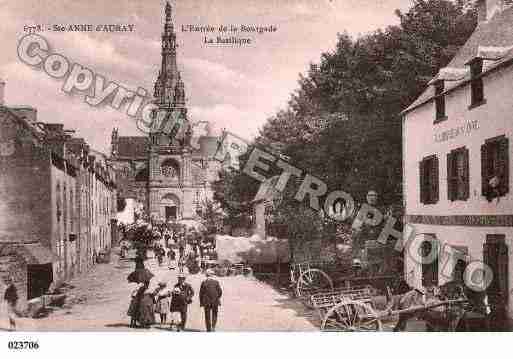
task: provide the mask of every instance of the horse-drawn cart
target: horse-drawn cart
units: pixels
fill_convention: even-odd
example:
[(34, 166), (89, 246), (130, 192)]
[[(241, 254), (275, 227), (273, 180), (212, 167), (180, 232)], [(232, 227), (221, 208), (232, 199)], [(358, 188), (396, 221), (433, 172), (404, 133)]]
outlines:
[[(295, 295), (309, 308), (316, 310), (319, 316), (321, 331), (373, 331), (388, 330), (392, 327), (396, 330), (404, 330), (408, 320), (414, 318), (422, 320), (428, 330), (444, 331), (469, 330), (469, 317), (475, 317), (483, 325), (488, 326), (487, 320), (489, 308), (485, 293), (473, 293), (466, 288), (452, 282), (440, 287), (432, 288), (431, 297), (427, 300), (426, 293), (419, 295), (420, 291), (416, 291), (409, 288), (401, 290), (399, 284), (406, 284), (402, 278), (402, 271), (395, 269), (384, 272), (369, 272), (355, 267), (351, 261), (309, 261), (292, 264), (290, 276)], [(392, 295), (390, 288), (394, 288), (399, 294)], [(408, 300), (409, 296), (416, 300)], [(432, 294), (436, 292), (440, 295)]]
[(404, 294), (393, 295), (388, 287), (386, 295), (378, 295), (377, 291), (370, 286), (330, 292), (321, 292), (311, 295), (309, 302), (319, 315), (321, 331), (381, 331), (393, 326), (394, 330), (404, 330), (408, 321), (415, 318), (424, 322), (428, 331), (466, 331), (473, 330), (472, 323), (479, 324), (477, 329), (481, 331), (488, 329), (490, 309), (486, 292), (476, 292), (468, 288), (453, 282), (449, 282), (433, 291), (428, 298), (418, 290), (412, 290)]
[(315, 294), (328, 293), (336, 293), (340, 295), (346, 294), (366, 288), (369, 295), (377, 295), (379, 291), (385, 292), (386, 287), (393, 287), (402, 279), (402, 273), (399, 271), (391, 271), (379, 273), (371, 273), (353, 268), (351, 261), (342, 262), (328, 261), (308, 261), (306, 262), (296, 263), (291, 266), (290, 278), (296, 297), (303, 301), (308, 307), (312, 307), (311, 296)]
[(394, 320), (394, 317), (405, 315), (411, 317), (425, 317), (427, 313), (437, 308), (443, 308), (443, 310), (438, 312), (445, 314), (448, 318), (448, 314), (455, 314), (453, 319), (445, 322), (445, 330), (455, 331), (458, 326), (465, 313), (465, 305), (469, 303), (465, 298), (450, 300), (439, 300), (423, 305), (414, 305), (407, 308), (395, 310), (375, 310), (372, 305), (372, 300), (368, 299), (362, 299), (358, 300), (344, 297), (339, 297), (332, 300), (314, 300), (315, 307), (322, 312), (322, 317), (321, 330), (326, 331), (383, 331), (383, 322), (387, 320)]

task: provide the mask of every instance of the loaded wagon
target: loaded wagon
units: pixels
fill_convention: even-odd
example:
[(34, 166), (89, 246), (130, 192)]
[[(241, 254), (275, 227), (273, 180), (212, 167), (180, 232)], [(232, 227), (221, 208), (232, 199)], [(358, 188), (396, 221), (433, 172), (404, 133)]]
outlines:
[(393, 243), (384, 246), (374, 241), (367, 241), (362, 255), (356, 257), (350, 249), (341, 255), (330, 260), (313, 260), (295, 263), (291, 266), (290, 277), (296, 296), (302, 300), (311, 307), (310, 299), (312, 294), (324, 292), (337, 292), (360, 289), (367, 287), (376, 288), (371, 292), (385, 291), (386, 287), (395, 287), (402, 277), (402, 261), (401, 254), (391, 249)]
[[(371, 289), (365, 289), (361, 291), (348, 291), (335, 294), (321, 293), (312, 295), (311, 302), (319, 315), (321, 323), (320, 327), (322, 331), (375, 331), (390, 330), (399, 331), (405, 329), (407, 321), (414, 318), (422, 320), (425, 324), (428, 331), (467, 331), (476, 330), (481, 331), (489, 329), (489, 316), (491, 312), (486, 294), (482, 292), (475, 292), (461, 285), (455, 295), (448, 295), (443, 286), (437, 288), (438, 292), (430, 296), (427, 300), (413, 290), (403, 295), (393, 295), (389, 292), (386, 296), (373, 295)], [(452, 281), (444, 287), (455, 286)], [(477, 327), (472, 327), (477, 323)]]
[[(398, 266), (390, 266), (388, 271), (369, 271), (368, 262), (379, 263), (379, 258), (371, 258), (370, 262), (363, 261), (355, 268), (355, 261), (307, 261), (294, 264), (291, 269), (291, 278), (293, 282), (295, 295), (308, 307), (316, 311), (319, 317), (320, 327), (322, 331), (363, 331), (404, 330), (407, 321), (413, 318), (421, 319), (429, 330), (443, 331), (470, 330), (472, 320), (479, 322), (479, 329), (487, 328), (490, 310), (488, 305), (486, 293), (473, 291), (458, 283), (450, 282), (440, 287), (432, 287), (430, 293), (424, 293), (420, 290), (411, 289), (403, 293), (393, 294), (391, 288), (396, 288), (402, 280), (402, 272)], [(382, 257), (382, 261), (388, 260), (393, 263), (398, 258), (386, 258)]]

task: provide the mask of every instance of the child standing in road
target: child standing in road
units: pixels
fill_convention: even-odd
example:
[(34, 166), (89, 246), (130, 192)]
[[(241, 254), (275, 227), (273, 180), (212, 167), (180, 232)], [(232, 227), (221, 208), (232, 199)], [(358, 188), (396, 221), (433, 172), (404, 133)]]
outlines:
[(166, 324), (167, 317), (170, 311), (170, 304), (171, 291), (167, 288), (167, 284), (165, 282), (161, 281), (155, 295), (156, 303), (156, 313), (159, 313), (160, 315), (161, 324)]

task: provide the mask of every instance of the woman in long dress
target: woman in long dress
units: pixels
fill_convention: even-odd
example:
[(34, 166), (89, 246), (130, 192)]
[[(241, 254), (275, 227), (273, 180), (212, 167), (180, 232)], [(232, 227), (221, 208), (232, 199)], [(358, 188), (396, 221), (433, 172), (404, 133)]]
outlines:
[(137, 287), (133, 291), (131, 295), (131, 299), (129, 307), (127, 313), (131, 318), (130, 327), (133, 328), (137, 328), (137, 324), (139, 321), (141, 302), (143, 297), (149, 286), (149, 282), (145, 282), (143, 283), (139, 283)]
[(147, 287), (143, 294), (139, 306), (138, 321), (143, 328), (150, 328), (151, 325), (155, 323), (155, 299), (154, 292)]

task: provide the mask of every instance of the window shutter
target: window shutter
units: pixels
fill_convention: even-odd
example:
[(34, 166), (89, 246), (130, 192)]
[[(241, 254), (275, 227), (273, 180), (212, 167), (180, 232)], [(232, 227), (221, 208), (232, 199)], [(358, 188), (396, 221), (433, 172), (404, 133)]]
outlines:
[(489, 182), (488, 174), (488, 144), (486, 143), (481, 146), (481, 166), (482, 194), (483, 196), (487, 196), (488, 188), (488, 180)]
[(456, 164), (454, 152), (451, 152), (447, 154), (447, 190), (448, 200), (450, 201), (454, 201), (455, 199), (456, 187), (454, 172), (455, 174), (455, 166)]
[(439, 162), (437, 157), (435, 156), (431, 162), (433, 167), (430, 172), (431, 177), (430, 180), (431, 189), (430, 203), (437, 203), (439, 199)]
[(438, 277), (439, 267), (439, 245), (438, 241), (432, 241), (431, 243), (433, 247), (432, 251), (433, 251), (438, 254), (437, 255), (432, 264), (433, 282), (433, 284), (437, 286), (439, 281)]
[[(492, 260), (496, 257), (494, 253), (493, 252), (494, 246), (490, 242), (488, 239), (488, 235), (487, 234), (487, 239), (483, 244), (483, 263), (489, 266), (493, 265)], [(487, 288), (487, 293), (489, 293), (488, 291), (493, 288), (493, 281)]]
[(464, 191), (464, 195), (463, 199), (466, 200), (468, 199), (470, 194), (469, 195), (470, 190), (469, 185), (469, 150), (466, 148), (464, 148), (463, 151), (464, 175), (463, 181)]
[(419, 166), (420, 190), (420, 203), (425, 203), (426, 194), (425, 177), (425, 165), (424, 160), (423, 160), (419, 162)]
[(501, 196), (509, 192), (509, 152), (508, 154), (509, 146), (509, 138), (502, 138), (499, 143), (498, 164), (500, 176), (500, 181), (501, 179), (499, 191)]
[(509, 263), (508, 247), (504, 240), (503, 240), (498, 243), (499, 248), (498, 249), (498, 270), (499, 286), (501, 293), (505, 298), (504, 298), (507, 302), (507, 297), (509, 290), (508, 281), (504, 279), (508, 278), (508, 261)]

